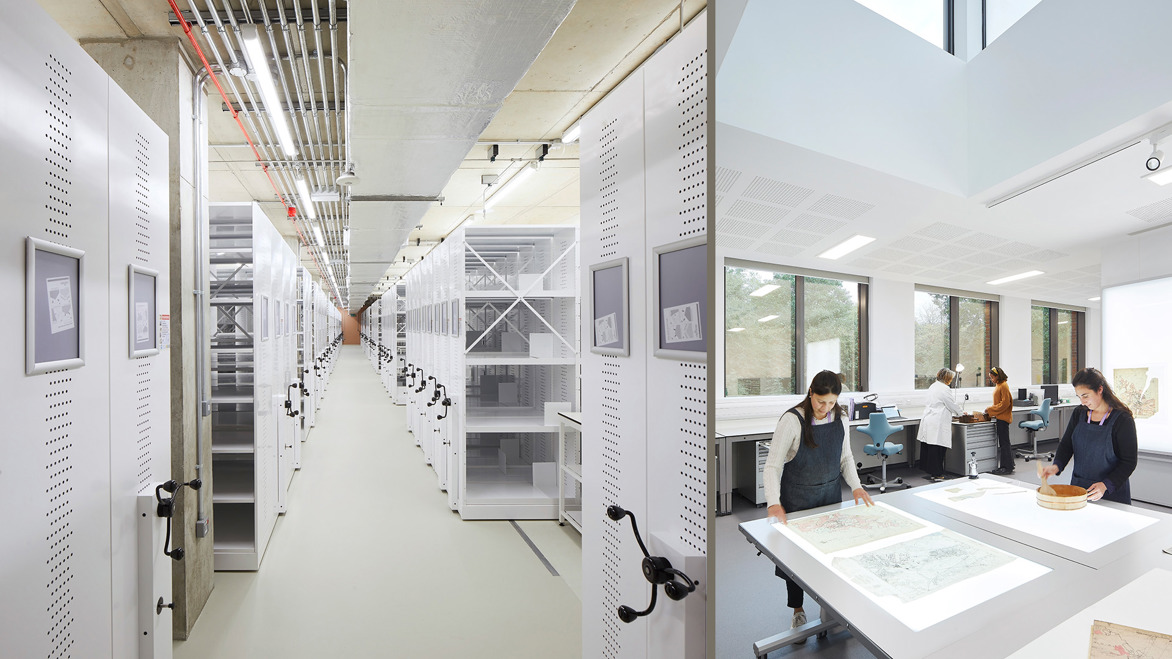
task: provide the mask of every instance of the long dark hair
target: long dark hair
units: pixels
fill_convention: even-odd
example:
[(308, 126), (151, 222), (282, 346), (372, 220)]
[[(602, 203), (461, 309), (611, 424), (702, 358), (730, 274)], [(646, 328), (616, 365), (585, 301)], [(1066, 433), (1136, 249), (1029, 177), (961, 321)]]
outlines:
[(1102, 373), (1095, 368), (1085, 368), (1076, 373), (1072, 381), (1072, 386), (1083, 386), (1095, 391), (1102, 389), (1102, 397), (1112, 409), (1125, 411), (1129, 415), (1134, 416), (1129, 407), (1118, 398)]
[[(825, 395), (829, 394), (840, 395), (842, 391), (842, 383), (837, 373), (827, 370), (823, 370), (815, 375), (811, 381), (807, 395), (796, 407), (802, 409), (802, 437), (805, 444), (810, 448), (818, 448), (813, 438), (812, 424), (814, 413), (811, 399), (812, 395)], [(834, 410), (836, 422), (841, 420), (842, 409), (841, 405), (836, 405)]]

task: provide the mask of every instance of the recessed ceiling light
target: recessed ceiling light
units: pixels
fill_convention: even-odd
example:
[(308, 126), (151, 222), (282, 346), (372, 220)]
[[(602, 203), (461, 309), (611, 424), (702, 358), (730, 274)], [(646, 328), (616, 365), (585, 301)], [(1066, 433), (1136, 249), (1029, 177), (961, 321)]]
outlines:
[(856, 235), (852, 237), (818, 255), (819, 257), (832, 260), (840, 258), (874, 241), (875, 238), (860, 235)]
[(1044, 274), (1044, 272), (1035, 270), (1029, 271), (986, 282), (990, 285), (998, 285), (1010, 282), (1032, 277)]
[(758, 322), (768, 322), (778, 318), (780, 316), (776, 315), (769, 315), (767, 316), (759, 319)]
[(737, 332), (744, 331), (745, 328), (741, 327), (736, 327), (738, 328), (731, 328), (726, 331), (730, 332)]
[(750, 292), (750, 296), (760, 297), (766, 295), (771, 292), (779, 288), (779, 285), (771, 284), (766, 284), (751, 293)]
[(1172, 183), (1172, 166), (1166, 168), (1162, 168), (1153, 172), (1143, 175), (1141, 178), (1145, 179), (1162, 186)]
[(1098, 296), (1094, 297), (1088, 298), (1088, 301), (1099, 301), (1101, 300), (1101, 296)]

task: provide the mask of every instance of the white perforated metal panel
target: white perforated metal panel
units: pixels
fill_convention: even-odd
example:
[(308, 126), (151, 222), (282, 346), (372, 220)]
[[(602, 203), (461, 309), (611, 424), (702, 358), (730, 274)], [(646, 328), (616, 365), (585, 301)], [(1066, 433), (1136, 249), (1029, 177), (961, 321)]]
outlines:
[[(646, 73), (647, 245), (648, 271), (655, 266), (652, 257), (654, 248), (706, 235), (707, 121), (707, 48), (704, 22), (700, 19), (648, 60)], [(652, 552), (683, 557), (693, 571), (704, 565), (707, 552), (707, 365), (666, 358), (648, 359), (648, 411), (647, 454), (658, 458), (648, 463), (647, 533), (653, 537), (648, 547)], [(649, 617), (649, 658), (705, 657), (706, 574), (690, 574), (702, 583), (697, 591), (681, 602), (662, 600), (662, 610)], [(655, 342), (656, 310), (648, 308), (651, 329), (646, 340)], [(707, 284), (692, 292), (696, 301), (707, 300)]]
[[(0, 549), (0, 655), (33, 659), (111, 655), (111, 584), (109, 360), (109, 294), (107, 154), (108, 76), (35, 5), (8, 8), (0, 32), (6, 47), (0, 54), (0, 193), (5, 215), (0, 231), (0, 305), (18, 320), (5, 324), (7, 350), (0, 352), (0, 397), (5, 409), (5, 431), (0, 434)], [(25, 375), (25, 244), (30, 236), (85, 251), (84, 275), (73, 295), (84, 298), (84, 310), (74, 320), (84, 328), (86, 364), (75, 369)]]
[(647, 463), (647, 373), (648, 343), (646, 248), (645, 235), (643, 97), (644, 72), (641, 67), (582, 118), (581, 154), (582, 304), (581, 337), (591, 337), (589, 266), (624, 257), (629, 258), (630, 356), (613, 358), (582, 350), (583, 562), (583, 656), (613, 659), (647, 657), (647, 619), (625, 625), (615, 613), (620, 603), (644, 609), (651, 592), (639, 568), (642, 556), (626, 521), (622, 525), (607, 519), (606, 506), (616, 503), (635, 513), (646, 531)]

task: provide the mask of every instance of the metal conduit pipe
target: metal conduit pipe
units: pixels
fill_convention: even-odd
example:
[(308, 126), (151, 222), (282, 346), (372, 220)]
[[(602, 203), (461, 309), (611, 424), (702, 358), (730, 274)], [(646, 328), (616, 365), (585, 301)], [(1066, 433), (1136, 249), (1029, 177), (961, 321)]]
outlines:
[[(204, 224), (209, 220), (203, 211), (202, 190), (203, 145), (201, 141), (203, 117), (203, 87), (211, 73), (206, 68), (202, 68), (193, 79), (192, 135), (194, 159), (193, 178), (195, 202), (193, 213), (195, 228), (195, 259), (196, 345), (196, 385), (198, 390), (199, 410), (196, 426), (196, 452), (195, 477), (203, 481), (203, 418), (211, 415), (210, 400), (205, 372), (206, 354), (205, 343), (209, 341), (204, 313), (206, 298), (205, 277)], [(196, 491), (197, 504), (196, 537), (205, 537), (208, 532), (208, 522), (204, 505), (204, 489)]]

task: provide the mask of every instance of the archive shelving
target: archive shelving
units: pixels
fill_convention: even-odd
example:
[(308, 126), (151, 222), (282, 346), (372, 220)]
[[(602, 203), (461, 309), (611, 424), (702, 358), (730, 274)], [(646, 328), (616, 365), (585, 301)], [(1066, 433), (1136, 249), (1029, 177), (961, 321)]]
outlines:
[(410, 406), (419, 414), (411, 428), (437, 472), (446, 469), (445, 485), (453, 505), (464, 519), (558, 519), (557, 412), (575, 409), (578, 403), (578, 284), (577, 229), (573, 227), (513, 226), (475, 226), (456, 231), (408, 275), (408, 362), (423, 366), (425, 378), (434, 376), (454, 405), (453, 422), (438, 426), (425, 405), (435, 398), (434, 385), (412, 395)]

